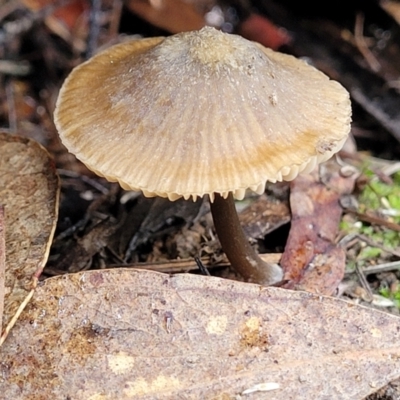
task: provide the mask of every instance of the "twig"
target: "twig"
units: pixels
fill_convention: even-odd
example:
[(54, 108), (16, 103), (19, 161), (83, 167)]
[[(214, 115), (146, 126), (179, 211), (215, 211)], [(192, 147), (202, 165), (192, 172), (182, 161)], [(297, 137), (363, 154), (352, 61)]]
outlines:
[(57, 172), (58, 172), (60, 176), (65, 176), (67, 177), (79, 179), (88, 184), (98, 191), (99, 192), (105, 195), (109, 195), (109, 189), (97, 182), (97, 181), (86, 176), (75, 172), (63, 169), (58, 169)]
[(391, 249), (372, 240), (366, 236), (360, 234), (356, 234), (355, 237), (364, 242), (369, 246), (378, 248), (389, 254), (391, 254), (395, 256), (400, 258), (400, 252), (395, 250), (396, 249)]
[(121, 17), (123, 3), (122, 0), (114, 0), (113, 2), (113, 6), (109, 27), (109, 35), (111, 38), (115, 38), (118, 34)]
[[(110, 265), (106, 268), (129, 268), (150, 270), (165, 273), (183, 273), (193, 271), (198, 271), (198, 266), (193, 258), (188, 260), (173, 260), (166, 262), (135, 263), (133, 264), (116, 264)], [(230, 266), (227, 261), (214, 265), (210, 265), (210, 258), (201, 258), (202, 263), (206, 265), (208, 269), (213, 268)]]
[(356, 264), (355, 270), (362, 286), (366, 291), (368, 295), (368, 297), (367, 301), (371, 302), (373, 299), (373, 294), (368, 282), (365, 276), (364, 271), (365, 270), (361, 270), (359, 266)]
[(19, 62), (7, 60), (0, 60), (0, 73), (2, 74), (16, 76), (24, 76), (28, 75), (31, 71), (31, 66), (28, 62), (24, 61), (19, 61)]
[(15, 314), (5, 328), (0, 337), (0, 347), (1, 347), (7, 337), (9, 333), (24, 310), (26, 306), (30, 301), (34, 293), (35, 289), (34, 287), (27, 295), (24, 300), (20, 305), (17, 310)]
[(25, 308), (32, 298), (37, 287), (39, 281), (39, 277), (43, 269), (43, 265), (41, 265), (32, 276), (31, 289), (26, 296), (23, 301), (19, 306), (13, 317), (11, 319), (8, 324), (5, 328), (0, 337), (0, 347), (1, 347), (8, 335), (11, 330), (24, 310)]
[[(158, 262), (129, 264), (117, 265), (111, 265), (107, 268), (119, 268), (117, 267), (154, 270), (160, 272), (172, 273), (187, 272), (195, 270), (198, 270), (198, 266), (194, 260), (195, 259), (189, 259), (185, 260), (173, 260), (166, 262)], [(212, 264), (212, 259), (205, 257), (199, 258), (203, 264), (208, 268), (212, 268), (227, 267), (230, 265), (227, 259), (224, 257), (223, 261), (216, 264)], [(280, 253), (274, 253), (272, 254), (259, 254), (260, 258), (264, 261), (268, 263), (278, 264), (281, 258), (282, 254)]]
[(125, 264), (125, 261), (118, 255), (116, 251), (110, 247), (108, 246), (106, 246), (105, 249), (106, 250), (113, 256), (118, 263)]
[(364, 19), (364, 15), (361, 13), (357, 13), (355, 23), (355, 34), (354, 32), (355, 43), (358, 49), (365, 59), (371, 69), (375, 72), (379, 72), (381, 68), (381, 65), (373, 54), (369, 49), (366, 43), (365, 38), (363, 34)]
[[(186, 259), (184, 260), (173, 260), (166, 262), (135, 263), (133, 264), (114, 264), (105, 266), (107, 269), (116, 268), (128, 268), (150, 270), (165, 273), (184, 273), (192, 271), (198, 271), (199, 268), (194, 259)], [(211, 258), (204, 257), (199, 259), (207, 269), (211, 269), (227, 267), (230, 265), (226, 258), (217, 264), (212, 264)], [(260, 254), (260, 258), (266, 262), (275, 264), (279, 263), (282, 253), (274, 253), (272, 254)], [(67, 274), (68, 271), (58, 269), (47, 266), (44, 272), (48, 275), (54, 276)]]
[(85, 215), (85, 217), (81, 219), (71, 226), (65, 230), (61, 232), (58, 236), (54, 238), (54, 243), (56, 243), (65, 239), (66, 238), (71, 236), (77, 231), (83, 227), (88, 223), (90, 217), (89, 215)]
[(210, 276), (210, 274), (207, 268), (203, 263), (199, 257), (195, 257), (194, 259), (199, 269), (203, 275)]
[(400, 162), (394, 162), (396, 163), (391, 163), (382, 168), (382, 173), (387, 176), (390, 176), (400, 171)]
[(363, 268), (363, 272), (365, 275), (374, 274), (391, 271), (398, 270), (400, 269), (400, 261), (396, 261), (394, 262), (386, 263)]
[(394, 249), (390, 248), (387, 247), (381, 244), (376, 242), (364, 235), (358, 234), (359, 233), (355, 233), (353, 234), (349, 234), (340, 239), (339, 244), (343, 247), (347, 249), (351, 248), (352, 247), (360, 241), (361, 241), (372, 247), (378, 248), (389, 254), (393, 255), (400, 258), (400, 252)]
[(379, 225), (395, 231), (400, 233), (400, 225), (396, 223), (388, 221), (379, 217), (363, 213), (361, 213), (357, 211), (346, 208), (344, 210), (345, 213), (349, 213), (354, 215), (359, 219), (362, 221), (370, 223), (374, 225)]
[(8, 111), (8, 119), (10, 131), (13, 133), (17, 133), (17, 117), (15, 105), (15, 101), (14, 94), (11, 81), (9, 80), (8, 79), (5, 85), (5, 89), (7, 101)]
[(100, 29), (99, 18), (101, 10), (101, 4), (102, 4), (101, 0), (90, 0), (90, 5), (89, 26), (89, 30), (87, 42), (87, 47), (85, 53), (85, 59), (90, 58), (95, 52), (97, 48), (98, 40)]

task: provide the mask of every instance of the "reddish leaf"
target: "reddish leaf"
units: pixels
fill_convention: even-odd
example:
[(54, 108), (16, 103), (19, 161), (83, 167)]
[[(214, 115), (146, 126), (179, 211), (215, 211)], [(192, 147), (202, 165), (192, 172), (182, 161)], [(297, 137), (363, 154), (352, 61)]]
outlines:
[(355, 174), (348, 177), (341, 176), (340, 167), (332, 159), (330, 162), (323, 164), (321, 177), (316, 169), (312, 174), (300, 176), (291, 183), (291, 189), (290, 202), (292, 214), (292, 224), (285, 250), (281, 260), (281, 264), (285, 272), (285, 279), (289, 280), (285, 287), (290, 288), (298, 288), (320, 294), (332, 294), (343, 277), (345, 265), (345, 252), (335, 244), (335, 240), (342, 211), (339, 201), (341, 195), (351, 192), (354, 186)]
[(279, 28), (266, 18), (259, 15), (253, 13), (244, 21), (240, 24), (239, 29), (239, 34), (248, 39), (259, 43), (266, 47), (276, 50), (283, 45), (289, 43), (290, 39), (289, 34), (283, 28)]
[(150, 23), (172, 33), (177, 33), (181, 32), (201, 29), (205, 24), (203, 16), (198, 13), (193, 6), (193, 5), (181, 0), (165, 0), (158, 2), (149, 2), (145, 0), (131, 0), (127, 2), (127, 7), (132, 11)]

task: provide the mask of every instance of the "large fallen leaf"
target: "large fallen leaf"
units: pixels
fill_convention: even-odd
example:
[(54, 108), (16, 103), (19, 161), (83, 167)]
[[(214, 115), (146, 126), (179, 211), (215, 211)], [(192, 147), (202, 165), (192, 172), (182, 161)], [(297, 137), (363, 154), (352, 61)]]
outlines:
[(0, 339), (1, 344), (14, 321), (36, 286), (37, 280), (47, 259), (55, 227), (58, 208), (58, 196), (59, 186), (54, 163), (45, 149), (40, 145), (32, 140), (0, 132), (0, 204), (4, 206), (5, 212), (5, 242), (6, 250), (5, 299), (3, 321), (4, 332)]
[[(243, 399), (361, 399), (400, 375), (400, 323), (398, 317), (331, 298), (276, 288), (265, 288), (257, 285), (189, 274), (170, 276), (154, 272), (119, 269), (82, 272), (49, 279), (38, 287), (33, 298), (3, 346), (0, 367), (0, 391), (12, 399), (120, 399), (236, 399), (241, 393)], [(274, 390), (266, 394), (265, 389)]]

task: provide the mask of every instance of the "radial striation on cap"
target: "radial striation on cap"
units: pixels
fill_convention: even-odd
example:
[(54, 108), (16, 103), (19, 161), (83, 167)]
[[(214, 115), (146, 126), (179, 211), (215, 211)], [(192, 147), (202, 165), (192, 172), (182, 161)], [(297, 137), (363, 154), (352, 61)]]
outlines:
[(170, 37), (133, 40), (109, 48), (74, 69), (61, 88), (55, 111), (55, 122), (64, 145), (93, 171), (111, 181), (118, 181), (124, 189), (141, 190), (148, 196), (156, 195), (173, 199), (194, 197), (219, 193), (226, 197), (230, 191), (238, 198), (242, 198), (247, 187), (259, 192), (264, 190), (265, 181), (293, 180), (301, 171), (310, 171), (318, 163), (327, 159), (341, 148), (350, 130), (351, 112), (349, 94), (341, 85), (306, 63), (291, 56), (273, 51), (239, 36), (222, 33), (212, 28), (206, 27), (199, 31), (182, 33)]

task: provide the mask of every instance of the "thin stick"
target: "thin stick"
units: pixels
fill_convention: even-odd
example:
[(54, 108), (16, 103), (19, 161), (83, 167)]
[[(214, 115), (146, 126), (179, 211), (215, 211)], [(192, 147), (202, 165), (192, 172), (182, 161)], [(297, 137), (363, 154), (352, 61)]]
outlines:
[(394, 262), (386, 263), (372, 266), (364, 268), (363, 269), (362, 271), (364, 275), (374, 274), (391, 271), (398, 270), (400, 269), (400, 261), (396, 261)]
[(356, 16), (355, 27), (355, 33), (354, 35), (355, 43), (360, 52), (363, 56), (371, 69), (375, 72), (379, 72), (381, 70), (381, 66), (379, 62), (370, 50), (367, 44), (363, 33), (364, 19), (364, 14), (358, 12)]
[(399, 251), (395, 249), (389, 248), (379, 243), (378, 243), (364, 235), (358, 234), (354, 235), (361, 241), (362, 241), (368, 245), (369, 246), (375, 247), (380, 249), (389, 254), (391, 254), (395, 256), (400, 258), (400, 251)]
[[(194, 259), (182, 259), (180, 260), (175, 260), (156, 262), (149, 262), (125, 264), (111, 264), (106, 266), (106, 269), (121, 268), (141, 269), (154, 271), (162, 273), (166, 273), (170, 274), (175, 273), (186, 273), (192, 271), (196, 271), (199, 269), (198, 265)], [(213, 263), (210, 257), (203, 257), (198, 260), (208, 269), (213, 269), (229, 267), (230, 265), (227, 259), (224, 258), (221, 262)], [(263, 254), (259, 255), (264, 262), (272, 264), (278, 264), (282, 255), (281, 253), (271, 253), (267, 254)], [(68, 271), (50, 267), (46, 267), (44, 273), (51, 276), (64, 275), (68, 273)]]
[(17, 121), (17, 115), (16, 111), (14, 93), (11, 81), (7, 81), (5, 85), (5, 91), (7, 100), (8, 114), (8, 121), (10, 130), (12, 133), (16, 133), (18, 128)]
[(69, 178), (73, 178), (81, 180), (91, 186), (99, 192), (105, 195), (109, 194), (110, 190), (94, 179), (91, 178), (82, 174), (77, 173), (73, 171), (62, 169), (57, 169), (57, 172), (62, 176), (68, 177)]
[(400, 252), (396, 249), (390, 248), (379, 243), (362, 234), (353, 233), (347, 235), (340, 239), (339, 243), (344, 249), (349, 249), (361, 241), (365, 243), (369, 246), (378, 248), (387, 253), (395, 256), (400, 258)]
[(373, 299), (373, 294), (369, 284), (364, 273), (364, 269), (363, 271), (356, 263), (356, 272), (362, 286), (366, 291), (368, 295), (368, 300), (370, 303)]
[(30, 290), (25, 298), (18, 308), (16, 312), (8, 324), (3, 331), (0, 336), (0, 347), (1, 347), (11, 330), (13, 328), (19, 317), (22, 313), (26, 306), (30, 301), (33, 296), (35, 289), (31, 289), (33, 290)]
[(215, 194), (215, 198), (211, 205), (211, 210), (216, 231), (221, 244), (222, 248), (234, 269), (243, 276), (246, 281), (267, 285), (273, 284), (282, 280), (282, 271), (280, 267), (274, 264), (265, 263), (259, 256), (250, 244), (244, 234), (239, 222), (232, 193), (225, 199), (220, 194)]
[(113, 38), (117, 37), (120, 23), (122, 10), (123, 6), (123, 2), (120, 0), (113, 0), (113, 5), (109, 27), (109, 38)]
[(99, 16), (101, 11), (102, 1), (100, 0), (91, 0), (90, 3), (89, 26), (89, 32), (87, 40), (87, 46), (85, 54), (85, 59), (90, 58), (95, 52), (97, 48), (98, 43), (98, 39), (100, 31)]
[(356, 216), (356, 217), (362, 221), (370, 223), (370, 224), (383, 226), (387, 228), (395, 231), (400, 232), (400, 225), (396, 223), (385, 220), (376, 216), (358, 212), (354, 210), (346, 208), (344, 210), (345, 213), (349, 213)]
[(207, 276), (211, 276), (206, 266), (204, 265), (199, 257), (195, 257), (195, 261), (198, 267), (202, 274)]

